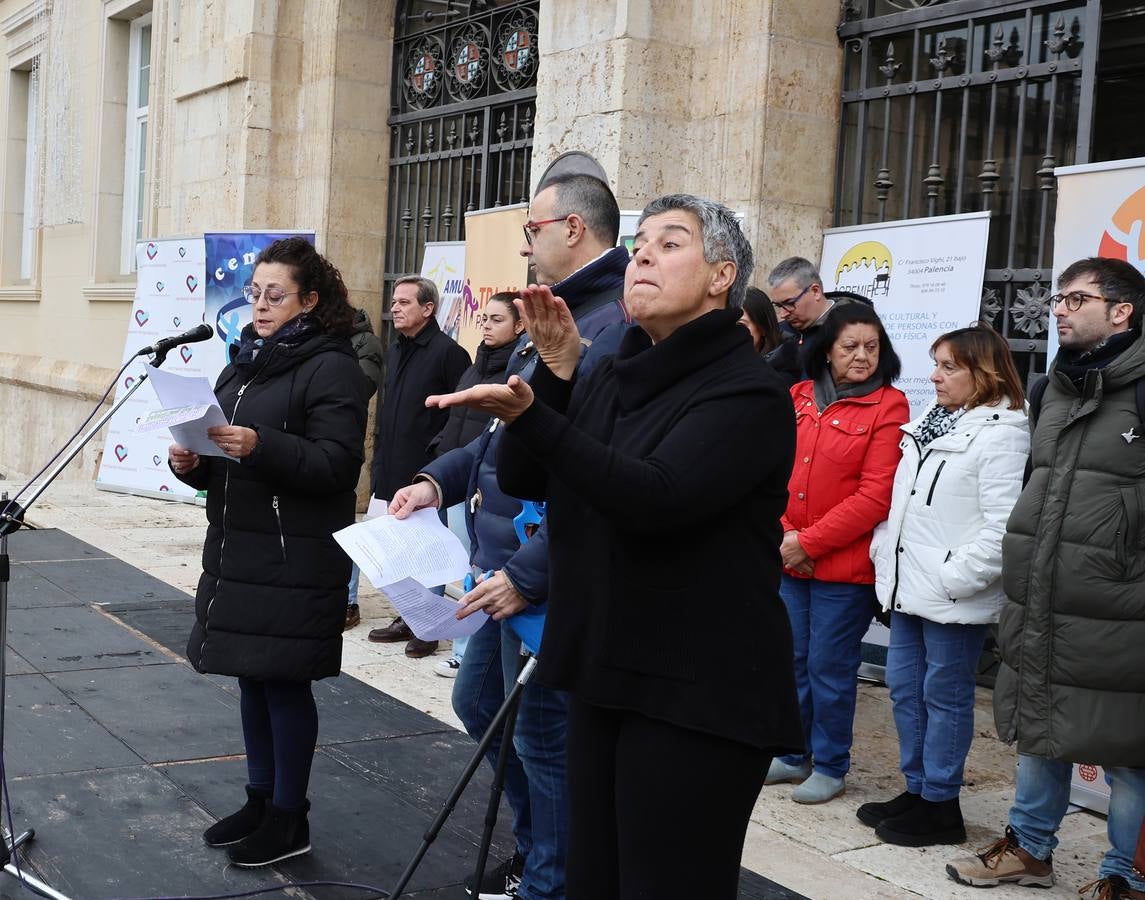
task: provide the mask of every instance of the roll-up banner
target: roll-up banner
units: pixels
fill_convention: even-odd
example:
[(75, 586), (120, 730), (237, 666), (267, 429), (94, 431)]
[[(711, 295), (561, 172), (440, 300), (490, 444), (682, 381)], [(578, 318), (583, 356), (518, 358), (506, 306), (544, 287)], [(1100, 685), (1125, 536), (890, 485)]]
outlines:
[[(1145, 275), (1145, 158), (1132, 159), (1056, 168), (1057, 200), (1054, 234), (1053, 283), (1066, 267), (1079, 259), (1095, 256), (1126, 260)], [(1051, 310), (1046, 309), (1049, 316), (1048, 359), (1052, 361), (1058, 349), (1057, 334)], [(1055, 286), (1047, 285), (1047, 295), (1056, 292)]]
[(848, 290), (870, 299), (884, 324), (889, 337), (903, 364), (902, 376), (896, 384), (909, 398), (912, 418), (920, 414), (934, 399), (934, 389), (929, 379), (933, 366), (929, 351), (935, 339), (946, 332), (972, 324), (979, 318), (989, 226), (989, 212), (973, 213), (836, 228), (825, 231), (820, 272), (826, 290)]

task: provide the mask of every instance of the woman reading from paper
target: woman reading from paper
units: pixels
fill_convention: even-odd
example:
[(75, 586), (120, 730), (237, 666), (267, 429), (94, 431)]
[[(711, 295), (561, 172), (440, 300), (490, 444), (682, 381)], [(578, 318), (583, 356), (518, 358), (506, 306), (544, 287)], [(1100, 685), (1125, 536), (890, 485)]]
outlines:
[[(499, 416), (508, 428), (498, 474), (507, 494), (549, 500), (551, 598), (538, 674), (548, 686), (569, 691), (568, 779), (571, 784), (567, 894), (569, 900), (648, 897), (734, 899), (746, 826), (772, 756), (801, 749), (802, 740), (792, 668), (790, 627), (778, 594), (780, 526), (794, 446), (793, 412), (784, 384), (758, 356), (737, 318), (753, 263), (751, 249), (729, 209), (686, 194), (654, 200), (643, 212), (625, 282), (625, 300), (638, 326), (627, 330), (615, 355), (603, 358), (583, 380), (574, 376), (581, 345), (572, 316), (546, 287), (523, 290), (520, 306), (542, 361), (530, 385), (519, 379), (426, 401), (444, 406), (471, 404)], [(758, 654), (729, 657), (717, 651), (727, 633), (760, 635), (768, 645)]]
[(210, 846), (227, 846), (230, 860), (241, 867), (265, 865), (310, 851), (307, 788), (319, 724), (310, 682), (339, 674), (347, 584), (352, 564), (330, 535), (354, 522), (355, 490), (362, 464), (368, 388), (349, 341), (354, 316), (341, 275), (304, 238), (294, 237), (274, 242), (259, 255), (247, 294), (253, 314), (215, 387), (218, 401), (230, 424), (207, 432), (227, 457), (201, 457), (174, 444), (169, 451), (170, 466), (181, 481), (208, 492), (203, 568), (196, 595), (196, 620), (187, 648), (188, 658), (199, 672), (238, 676), (249, 781), (245, 806), (208, 828), (203, 837)]

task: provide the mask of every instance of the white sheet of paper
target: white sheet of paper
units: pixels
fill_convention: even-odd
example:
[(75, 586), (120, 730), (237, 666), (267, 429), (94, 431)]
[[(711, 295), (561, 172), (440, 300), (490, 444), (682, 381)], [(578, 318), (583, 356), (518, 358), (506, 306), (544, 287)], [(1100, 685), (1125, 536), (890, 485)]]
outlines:
[(365, 515), (365, 519), (369, 519), (376, 518), (380, 516), (389, 515), (388, 508), (390, 501), (371, 497)]
[(192, 421), (202, 417), (210, 407), (200, 405), (171, 409), (165, 409), (155, 410), (138, 420), (134, 430), (138, 433), (149, 433)]
[(353, 525), (332, 534), (335, 539), (376, 588), (411, 578), (424, 585), (442, 585), (463, 578), (469, 570), (468, 552), (460, 540), (440, 521), (436, 509), (421, 509), (401, 521), (390, 515), (379, 516)]
[(428, 641), (451, 639), (474, 634), (488, 619), (488, 615), (480, 610), (461, 620), (456, 619), (459, 604), (453, 600), (435, 595), (411, 577), (380, 588), (418, 638)]
[(147, 366), (149, 379), (160, 403), (163, 412), (178, 412), (191, 408), (203, 408), (203, 412), (197, 417), (167, 426), (175, 443), (200, 455), (231, 458), (207, 436), (207, 428), (229, 424), (218, 403), (210, 382), (204, 377), (197, 377), (176, 375), (153, 366)]

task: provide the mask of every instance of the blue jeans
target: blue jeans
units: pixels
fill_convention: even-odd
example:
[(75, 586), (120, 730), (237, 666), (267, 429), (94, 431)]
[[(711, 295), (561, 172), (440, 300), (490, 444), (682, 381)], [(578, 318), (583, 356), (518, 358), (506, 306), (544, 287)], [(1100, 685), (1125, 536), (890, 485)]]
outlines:
[[(1047, 860), (1058, 843), (1056, 833), (1068, 808), (1072, 770), (1072, 763), (1019, 754), (1015, 800), (1008, 821), (1020, 847), (1041, 860)], [(1111, 847), (1104, 857), (1098, 873), (1100, 877), (1120, 874), (1134, 890), (1145, 890), (1145, 881), (1133, 872), (1133, 858), (1140, 830), (1145, 819), (1145, 768), (1112, 767), (1104, 769), (1111, 791), (1107, 830)]]
[(780, 592), (787, 608), (793, 634), (795, 655), (794, 666), (807, 754), (781, 757), (788, 765), (800, 765), (812, 757), (815, 770), (832, 777), (842, 777), (849, 771), (857, 688), (857, 674), (861, 659), (861, 640), (869, 625), (875, 609), (874, 585), (841, 583), (791, 577), (785, 574), (781, 581)]
[[(567, 806), (566, 757), (567, 695), (531, 681), (521, 696), (513, 744), (506, 766), (505, 795), (513, 814), (513, 830), (519, 852), (526, 860), (518, 896), (524, 900), (552, 900), (565, 897), (565, 861), (567, 850)], [(452, 694), (453, 708), (472, 738), (481, 738), (517, 676), (520, 644), (508, 626), (491, 620), (469, 639)], [(490, 745), (486, 760), (495, 766), (501, 743), (499, 737)]]
[(920, 617), (893, 612), (885, 673), (899, 739), (900, 763), (908, 791), (934, 802), (957, 799), (963, 782), (964, 763), (974, 735), (975, 674), (988, 626), (938, 623)]
[(348, 605), (358, 605), (358, 598), (360, 575), (360, 569), (356, 563), (352, 565), (352, 571), (348, 586)]

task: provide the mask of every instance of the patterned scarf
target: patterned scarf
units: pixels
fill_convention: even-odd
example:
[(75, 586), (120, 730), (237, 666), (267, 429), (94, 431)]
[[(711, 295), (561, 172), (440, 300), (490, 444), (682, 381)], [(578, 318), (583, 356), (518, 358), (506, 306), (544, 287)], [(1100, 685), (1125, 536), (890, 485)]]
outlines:
[(934, 440), (950, 432), (964, 413), (966, 409), (961, 408), (951, 411), (937, 404), (930, 409), (921, 422), (914, 435), (921, 447), (925, 447)]
[(321, 329), (317, 320), (306, 312), (287, 321), (273, 334), (265, 339), (258, 336), (252, 323), (245, 326), (240, 335), (239, 348), (233, 360), (235, 366), (240, 368), (253, 366), (256, 358), (261, 351), (276, 345), (288, 347), (297, 346), (312, 335), (318, 333)]

